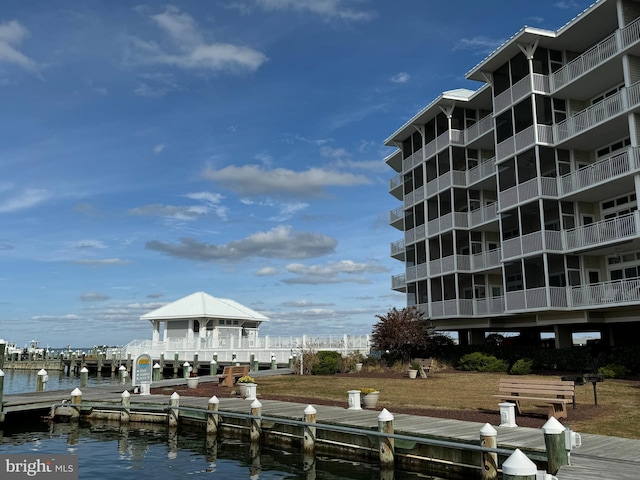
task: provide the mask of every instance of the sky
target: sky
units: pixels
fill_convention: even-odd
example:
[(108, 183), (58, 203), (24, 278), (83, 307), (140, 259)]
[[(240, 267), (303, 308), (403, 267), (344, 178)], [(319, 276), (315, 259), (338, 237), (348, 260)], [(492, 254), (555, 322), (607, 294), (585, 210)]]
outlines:
[(0, 337), (21, 346), (34, 338), (51, 347), (127, 344), (130, 340), (151, 338), (151, 326), (139, 316), (199, 290), (236, 301), (270, 318), (260, 329), (260, 335), (369, 334), (378, 316), (405, 305), (404, 295), (391, 290), (391, 277), (404, 272), (403, 263), (390, 258), (390, 244), (402, 238), (402, 233), (389, 225), (389, 212), (401, 204), (389, 194), (389, 180), (396, 174), (383, 160), (394, 151), (383, 141), (443, 91), (459, 88), (478, 89), (482, 84), (465, 80), (464, 74), (525, 25), (556, 30), (589, 6), (591, 1), (543, 1), (305, 0), (197, 0), (141, 3), (121, 0), (48, 1), (1, 0), (0, 15)]

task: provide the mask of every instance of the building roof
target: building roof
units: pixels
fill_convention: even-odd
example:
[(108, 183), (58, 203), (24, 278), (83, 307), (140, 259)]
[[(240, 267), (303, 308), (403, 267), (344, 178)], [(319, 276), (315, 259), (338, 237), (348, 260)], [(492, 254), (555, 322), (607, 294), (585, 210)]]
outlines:
[(257, 312), (230, 299), (217, 298), (201, 291), (189, 295), (145, 314), (139, 318), (146, 320), (164, 320), (194, 318), (222, 318), (227, 319), (250, 320), (261, 322), (270, 321), (267, 317)]

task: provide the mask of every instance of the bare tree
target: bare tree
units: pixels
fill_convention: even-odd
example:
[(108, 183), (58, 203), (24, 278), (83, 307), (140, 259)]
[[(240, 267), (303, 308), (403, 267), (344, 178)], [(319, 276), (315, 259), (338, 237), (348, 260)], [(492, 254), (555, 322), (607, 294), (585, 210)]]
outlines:
[(375, 315), (380, 320), (373, 326), (372, 337), (372, 343), (373, 347), (381, 351), (388, 351), (401, 360), (406, 362), (410, 361), (412, 355), (429, 344), (429, 325), (427, 320), (423, 318), (423, 314), (414, 307), (408, 307), (398, 310), (394, 307), (385, 315)]

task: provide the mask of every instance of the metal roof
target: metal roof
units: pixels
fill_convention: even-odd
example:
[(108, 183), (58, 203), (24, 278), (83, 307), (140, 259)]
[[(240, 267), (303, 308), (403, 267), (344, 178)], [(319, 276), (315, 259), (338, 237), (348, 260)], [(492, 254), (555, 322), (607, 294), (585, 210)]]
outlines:
[(257, 312), (230, 299), (218, 298), (212, 296), (204, 292), (200, 291), (187, 296), (147, 313), (139, 318), (146, 320), (162, 320), (196, 318), (222, 318), (227, 319), (250, 320), (261, 322), (270, 321), (267, 317)]

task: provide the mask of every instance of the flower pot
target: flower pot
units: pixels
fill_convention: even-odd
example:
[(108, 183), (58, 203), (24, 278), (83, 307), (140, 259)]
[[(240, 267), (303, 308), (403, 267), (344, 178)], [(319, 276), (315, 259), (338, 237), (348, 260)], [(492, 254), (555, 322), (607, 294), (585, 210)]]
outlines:
[(188, 388), (192, 388), (194, 389), (198, 387), (199, 379), (198, 377), (189, 377), (185, 380), (187, 380), (187, 386)]
[(418, 370), (412, 369), (410, 369), (408, 370), (409, 378), (413, 378), (413, 379), (417, 378), (417, 376)]
[(363, 364), (361, 363), (356, 363), (355, 368), (356, 366), (356, 372), (361, 372), (362, 370)]
[(246, 397), (247, 391), (247, 383), (237, 383), (238, 391), (239, 395), (243, 397)]
[(381, 393), (377, 391), (362, 396), (362, 400), (364, 408), (375, 408), (377, 405), (379, 398), (379, 394)]

